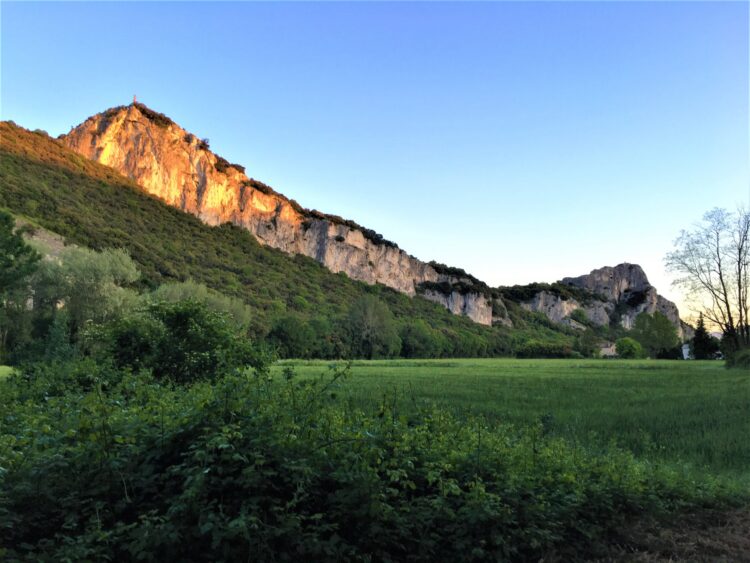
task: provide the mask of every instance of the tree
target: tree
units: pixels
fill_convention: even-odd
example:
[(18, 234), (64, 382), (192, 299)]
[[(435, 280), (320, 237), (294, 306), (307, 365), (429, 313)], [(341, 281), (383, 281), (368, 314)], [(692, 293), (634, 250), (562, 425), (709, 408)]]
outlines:
[(175, 303), (159, 302), (150, 304), (143, 310), (110, 323), (104, 332), (108, 354), (114, 359), (117, 366), (135, 369), (150, 369), (156, 377), (171, 379), (179, 383), (189, 383), (204, 379), (212, 380), (221, 375), (250, 366), (260, 370), (266, 363), (265, 355), (253, 346), (242, 331), (229, 319), (227, 314), (213, 311), (203, 304), (189, 300)]
[(241, 299), (225, 295), (193, 280), (188, 280), (183, 282), (170, 282), (161, 285), (150, 294), (148, 298), (159, 301), (177, 302), (187, 300), (192, 300), (204, 304), (211, 310), (228, 314), (238, 327), (248, 327), (255, 316), (251, 308)]
[(631, 331), (630, 335), (637, 340), (650, 357), (654, 358), (674, 355), (673, 351), (679, 344), (679, 338), (675, 327), (667, 317), (657, 311), (650, 315), (646, 313), (642, 313), (637, 316), (634, 327)]
[(4, 295), (8, 292), (26, 283), (28, 276), (34, 272), (41, 257), (36, 251), (24, 241), (20, 231), (15, 230), (15, 223), (13, 218), (10, 214), (0, 211), (0, 295)]
[(138, 280), (140, 274), (135, 263), (124, 250), (106, 250), (99, 252), (83, 248), (72, 247), (64, 250), (56, 261), (45, 261), (39, 269), (33, 281), (35, 306), (39, 315), (47, 315), (50, 323), (59, 307), (64, 307), (70, 320), (72, 334), (76, 335), (87, 322), (104, 323), (135, 307), (137, 295), (133, 290), (126, 287)]
[(41, 256), (23, 240), (22, 233), (15, 229), (15, 221), (11, 215), (0, 211), (0, 360), (4, 360), (9, 348), (19, 345), (30, 331), (30, 314), (28, 308), (28, 303), (31, 293), (29, 281), (32, 273), (37, 269)]
[[(595, 357), (599, 354), (600, 346), (599, 339), (594, 330), (590, 328), (586, 328), (582, 333), (578, 335), (574, 344), (574, 350), (578, 352), (585, 357)], [(578, 309), (575, 311), (579, 311), (582, 309)]]
[(625, 359), (635, 359), (644, 357), (644, 352), (639, 342), (629, 337), (624, 337), (616, 340), (616, 352), (619, 357)]
[(393, 315), (387, 305), (372, 295), (365, 295), (353, 304), (348, 314), (348, 326), (351, 343), (351, 351), (353, 355), (370, 359), (381, 357), (391, 357), (399, 354), (401, 347), (401, 341), (399, 337)]
[(408, 358), (430, 358), (437, 357), (440, 353), (441, 347), (440, 335), (434, 330), (422, 319), (418, 319), (405, 322), (401, 327), (400, 332), (400, 336), (402, 343), (402, 356)]
[(720, 328), (724, 334), (723, 343), (730, 349), (736, 350), (750, 346), (750, 321), (748, 295), (750, 256), (750, 212), (741, 208), (733, 213), (717, 208), (705, 214), (701, 223), (696, 224), (691, 231), (683, 230), (674, 243), (675, 248), (665, 259), (668, 269), (680, 276), (674, 283), (685, 290), (708, 322)]
[(268, 336), (269, 341), (277, 348), (280, 357), (285, 358), (310, 358), (314, 343), (315, 335), (309, 325), (295, 315), (288, 315), (279, 319), (275, 324)]
[(691, 342), (693, 357), (697, 360), (708, 359), (712, 359), (714, 355), (719, 349), (719, 344), (718, 340), (709, 334), (705, 326), (703, 315), (701, 312), (695, 331), (694, 336)]

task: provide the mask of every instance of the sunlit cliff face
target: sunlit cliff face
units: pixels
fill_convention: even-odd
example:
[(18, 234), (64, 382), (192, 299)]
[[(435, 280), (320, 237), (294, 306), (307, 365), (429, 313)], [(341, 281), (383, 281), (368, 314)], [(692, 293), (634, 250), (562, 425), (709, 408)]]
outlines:
[[(426, 282), (454, 281), (452, 277), (440, 274), (430, 265), (417, 259), (390, 243), (384, 242), (342, 220), (305, 210), (294, 202), (246, 176), (241, 167), (230, 164), (210, 151), (206, 144), (167, 118), (139, 104), (125, 107), (116, 108), (91, 117), (63, 138), (65, 143), (80, 154), (113, 168), (137, 182), (145, 191), (184, 211), (194, 214), (208, 224), (215, 225), (229, 222), (247, 229), (262, 243), (289, 253), (303, 254), (313, 258), (335, 272), (344, 272), (351, 278), (372, 284), (379, 283), (413, 296), (419, 284)], [(454, 313), (465, 315), (476, 322), (489, 325), (492, 321), (492, 302), (482, 294), (467, 292), (430, 292), (424, 292), (424, 297), (442, 304)]]

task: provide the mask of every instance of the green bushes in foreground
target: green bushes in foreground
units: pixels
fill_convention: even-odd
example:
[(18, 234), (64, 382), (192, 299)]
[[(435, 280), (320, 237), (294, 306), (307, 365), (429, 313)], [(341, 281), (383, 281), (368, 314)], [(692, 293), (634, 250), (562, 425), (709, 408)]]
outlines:
[(104, 365), (81, 361), (33, 371), (27, 368), (0, 382), (0, 558), (60, 560), (238, 560), (271, 561), (409, 560), (518, 561), (553, 556), (572, 558), (595, 554), (598, 545), (630, 516), (647, 511), (671, 510), (713, 502), (729, 494), (714, 483), (697, 483), (662, 466), (651, 465), (615, 448), (598, 455), (547, 435), (542, 424), (522, 429), (488, 423), (485, 419), (456, 417), (434, 407), (404, 415), (386, 402), (373, 410), (359, 411), (338, 400), (346, 370), (336, 370), (329, 379), (297, 379), (290, 368), (275, 380), (256, 375), (235, 375), (182, 387), (143, 373), (120, 372)]

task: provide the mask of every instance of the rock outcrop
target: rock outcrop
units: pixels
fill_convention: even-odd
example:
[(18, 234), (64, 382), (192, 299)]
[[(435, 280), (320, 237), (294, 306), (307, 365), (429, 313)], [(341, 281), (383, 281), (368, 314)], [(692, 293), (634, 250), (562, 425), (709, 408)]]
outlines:
[[(86, 157), (111, 167), (134, 180), (147, 192), (180, 209), (195, 215), (208, 224), (215, 225), (230, 222), (247, 229), (262, 243), (289, 253), (297, 253), (312, 257), (334, 272), (344, 272), (351, 278), (372, 284), (380, 283), (413, 297), (421, 287), (420, 294), (443, 305), (456, 314), (466, 315), (476, 322), (488, 325), (492, 323), (492, 301), (484, 293), (467, 291), (464, 283), (456, 292), (451, 287), (460, 281), (455, 275), (438, 272), (433, 266), (408, 254), (373, 231), (341, 218), (302, 208), (299, 204), (246, 175), (242, 166), (232, 164), (210, 151), (207, 142), (194, 136), (163, 115), (136, 103), (114, 108), (93, 116), (61, 138), (66, 145)], [(442, 291), (421, 288), (425, 284), (440, 284)]]
[(586, 275), (564, 278), (556, 285), (576, 289), (578, 297), (567, 295), (562, 291), (540, 291), (531, 298), (522, 302), (521, 306), (530, 311), (543, 313), (553, 322), (570, 325), (574, 328), (584, 328), (572, 316), (575, 310), (581, 310), (587, 321), (598, 326), (616, 323), (629, 330), (633, 328), (637, 316), (642, 313), (652, 314), (658, 312), (666, 316), (675, 327), (681, 339), (691, 338), (693, 329), (681, 321), (676, 305), (659, 294), (655, 288), (651, 286), (643, 269), (637, 264), (622, 263), (616, 266), (597, 269)]

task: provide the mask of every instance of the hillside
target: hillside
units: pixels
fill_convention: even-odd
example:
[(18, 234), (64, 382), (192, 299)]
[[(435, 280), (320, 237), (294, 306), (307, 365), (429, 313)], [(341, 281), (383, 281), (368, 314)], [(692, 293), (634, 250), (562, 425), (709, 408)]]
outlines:
[(462, 270), (433, 262), (427, 263), (407, 254), (394, 243), (350, 220), (303, 208), (294, 200), (247, 176), (243, 166), (231, 163), (210, 151), (208, 143), (182, 128), (169, 118), (138, 103), (116, 107), (93, 116), (60, 138), (64, 143), (87, 158), (108, 165), (132, 179), (144, 190), (171, 205), (198, 217), (207, 224), (231, 223), (249, 231), (263, 244), (289, 253), (311, 257), (333, 272), (344, 272), (351, 278), (371, 284), (382, 284), (408, 295), (418, 294), (480, 324), (511, 327), (520, 314), (509, 315), (508, 307), (543, 315), (556, 326), (582, 331), (586, 326), (614, 327), (620, 332), (631, 329), (638, 314), (659, 312), (666, 315), (683, 338), (691, 336), (690, 328), (681, 322), (675, 305), (658, 294), (639, 266), (627, 264), (595, 270), (586, 276), (565, 279), (555, 284), (532, 284), (524, 287), (491, 289), (485, 283)]
[(93, 116), (60, 138), (65, 144), (83, 156), (111, 167), (133, 180), (147, 192), (211, 225), (231, 223), (249, 231), (263, 244), (291, 254), (299, 254), (313, 258), (334, 272), (344, 272), (351, 278), (371, 284), (381, 284), (411, 296), (418, 292), (425, 298), (440, 303), (454, 313), (467, 316), (479, 324), (492, 325), (492, 301), (486, 292), (476, 289), (469, 275), (456, 275), (456, 271), (417, 259), (372, 230), (340, 217), (302, 208), (298, 203), (246, 175), (244, 166), (230, 163), (210, 150), (208, 142), (185, 130), (169, 118), (139, 103), (127, 106), (115, 107)]
[(64, 237), (71, 242), (97, 249), (124, 247), (139, 265), (144, 275), (143, 284), (152, 287), (167, 281), (192, 279), (229, 295), (243, 299), (257, 312), (251, 328), (254, 334), (264, 336), (280, 318), (290, 314), (304, 321), (318, 320), (333, 326), (330, 338), (336, 338), (336, 320), (345, 316), (354, 302), (364, 295), (375, 295), (386, 303), (398, 319), (404, 322), (423, 321), (439, 334), (445, 346), (442, 355), (508, 355), (521, 348), (524, 342), (531, 339), (570, 349), (573, 339), (570, 333), (546, 325), (533, 315), (523, 317), (525, 326), (513, 331), (504, 327), (486, 327), (451, 313), (441, 306), (417, 296), (411, 297), (378, 284), (370, 285), (331, 272), (314, 260), (300, 255), (292, 256), (260, 244), (247, 230), (228, 224), (210, 227), (197, 218), (144, 193), (135, 183), (107, 167), (84, 158), (42, 132), (30, 132), (11, 123), (0, 123), (0, 207)]

